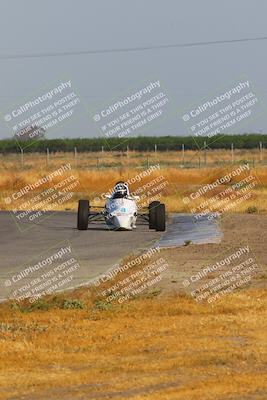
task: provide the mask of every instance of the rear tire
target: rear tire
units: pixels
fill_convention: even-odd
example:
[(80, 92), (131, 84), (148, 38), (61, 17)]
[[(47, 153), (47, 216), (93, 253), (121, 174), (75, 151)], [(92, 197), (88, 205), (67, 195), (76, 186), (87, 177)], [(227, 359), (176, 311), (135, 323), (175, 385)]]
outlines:
[(87, 200), (79, 200), (78, 206), (77, 225), (78, 230), (87, 230), (88, 228), (89, 207), (89, 201)]
[(149, 229), (156, 229), (156, 209), (160, 204), (160, 202), (158, 201), (154, 201), (149, 204)]
[(165, 208), (165, 204), (161, 204), (156, 207), (156, 228), (155, 226), (156, 231), (165, 231), (166, 227), (166, 219)]

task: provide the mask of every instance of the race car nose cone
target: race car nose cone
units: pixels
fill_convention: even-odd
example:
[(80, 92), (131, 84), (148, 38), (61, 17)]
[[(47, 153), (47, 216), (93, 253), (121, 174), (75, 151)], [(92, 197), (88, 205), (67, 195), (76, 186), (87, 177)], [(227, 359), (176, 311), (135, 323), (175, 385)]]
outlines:
[(132, 229), (131, 222), (130, 223), (130, 218), (127, 216), (121, 216), (115, 215), (117, 216), (113, 216), (113, 221), (112, 221), (116, 229), (120, 229), (127, 230)]

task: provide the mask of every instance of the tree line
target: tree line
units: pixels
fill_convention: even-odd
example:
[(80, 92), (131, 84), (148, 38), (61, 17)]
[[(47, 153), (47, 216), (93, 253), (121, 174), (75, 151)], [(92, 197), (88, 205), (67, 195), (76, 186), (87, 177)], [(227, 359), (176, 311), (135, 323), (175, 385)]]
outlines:
[(211, 138), (205, 137), (196, 137), (188, 136), (184, 137), (178, 136), (162, 136), (158, 137), (154, 136), (144, 137), (130, 137), (126, 139), (116, 138), (75, 138), (53, 139), (41, 139), (33, 141), (19, 142), (14, 139), (6, 139), (0, 140), (0, 153), (16, 153), (22, 148), (29, 152), (46, 152), (48, 147), (50, 152), (72, 152), (76, 148), (77, 152), (101, 151), (102, 150), (107, 151), (111, 150), (126, 151), (126, 149), (140, 151), (154, 151), (155, 149), (159, 151), (181, 150), (183, 145), (185, 149), (195, 150), (206, 147), (213, 149), (230, 149), (233, 143), (234, 148), (243, 149), (248, 149), (259, 148), (260, 142), (263, 148), (267, 148), (267, 135), (263, 134), (243, 134), (241, 135), (233, 135), (215, 136)]

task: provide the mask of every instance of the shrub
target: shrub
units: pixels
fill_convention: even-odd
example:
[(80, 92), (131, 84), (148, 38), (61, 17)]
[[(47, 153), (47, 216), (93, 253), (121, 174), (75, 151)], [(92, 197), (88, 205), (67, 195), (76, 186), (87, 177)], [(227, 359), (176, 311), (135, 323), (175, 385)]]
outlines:
[(63, 309), (84, 309), (85, 307), (84, 303), (81, 301), (73, 299), (74, 300), (65, 300), (62, 306)]
[(258, 213), (258, 210), (256, 206), (251, 206), (247, 208), (246, 212), (249, 213)]

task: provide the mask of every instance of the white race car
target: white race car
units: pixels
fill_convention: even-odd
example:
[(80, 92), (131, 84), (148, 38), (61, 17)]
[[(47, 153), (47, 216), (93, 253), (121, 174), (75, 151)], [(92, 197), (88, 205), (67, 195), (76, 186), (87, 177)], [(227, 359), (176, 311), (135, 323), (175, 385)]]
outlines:
[[(118, 182), (115, 186), (111, 195), (106, 195), (107, 200), (104, 207), (92, 206), (90, 205), (88, 200), (79, 200), (78, 211), (77, 226), (78, 230), (88, 230), (88, 222), (95, 221), (99, 221), (104, 219), (108, 227), (115, 230), (131, 230), (136, 228), (137, 219), (148, 222), (150, 229), (154, 229), (158, 231), (165, 231), (166, 222), (165, 211), (165, 205), (158, 201), (154, 201), (149, 204), (148, 211), (147, 213), (138, 213), (138, 209), (136, 203), (139, 197), (130, 195), (129, 189), (127, 184), (123, 182)], [(96, 209), (101, 207), (102, 211), (92, 211)]]

